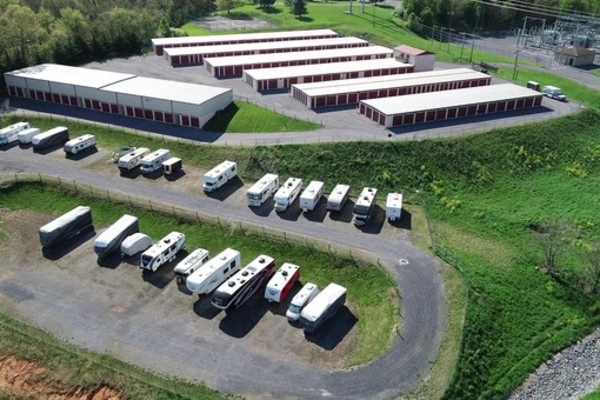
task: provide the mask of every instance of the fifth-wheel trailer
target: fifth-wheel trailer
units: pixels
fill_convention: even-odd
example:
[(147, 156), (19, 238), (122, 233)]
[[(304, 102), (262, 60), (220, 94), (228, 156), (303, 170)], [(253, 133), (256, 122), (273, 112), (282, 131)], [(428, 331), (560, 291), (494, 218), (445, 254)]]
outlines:
[(177, 232), (171, 232), (144, 252), (140, 258), (140, 268), (154, 272), (163, 265), (174, 260), (178, 252), (185, 247), (186, 238), (184, 234)]
[(13, 124), (1, 129), (0, 130), (0, 146), (12, 143), (18, 141), (18, 134), (22, 131), (31, 127), (28, 122), (19, 122), (14, 124)]
[(255, 183), (248, 189), (247, 194), (247, 199), (249, 207), (259, 207), (270, 197), (278, 190), (279, 186), (279, 176), (276, 174), (267, 173), (260, 180)]
[(139, 222), (137, 217), (125, 214), (98, 236), (95, 242), (94, 249), (99, 258), (104, 258), (120, 250), (122, 242), (129, 236), (139, 232)]
[(176, 265), (173, 271), (177, 278), (178, 283), (180, 284), (184, 283), (187, 277), (193, 273), (199, 268), (208, 260), (209, 256), (209, 251), (202, 248), (198, 248), (193, 251), (189, 254), (181, 261)]
[(53, 247), (65, 241), (72, 239), (81, 233), (93, 227), (92, 215), (90, 207), (79, 206), (41, 227), (39, 231), (39, 237), (42, 246), (46, 248)]
[(78, 152), (90, 149), (96, 146), (96, 139), (94, 135), (90, 134), (84, 134), (84, 135), (77, 137), (66, 142), (63, 149), (66, 154), (76, 155)]
[(119, 158), (118, 163), (118, 168), (123, 172), (128, 172), (133, 170), (138, 167), (141, 163), (142, 159), (149, 153), (150, 153), (150, 149), (144, 147), (140, 147), (130, 152), (125, 154)]
[(44, 149), (61, 146), (65, 144), (69, 139), (69, 132), (67, 127), (63, 127), (59, 126), (46, 131), (34, 136), (32, 140), (33, 150), (38, 151)]
[(313, 332), (319, 328), (324, 323), (336, 314), (339, 309), (345, 304), (347, 289), (335, 283), (331, 283), (326, 287), (307, 305), (302, 310), (300, 316), (300, 322), (306, 332)]
[(188, 277), (186, 281), (186, 286), (189, 291), (200, 296), (210, 293), (240, 269), (241, 265), (241, 256), (239, 251), (229, 248), (227, 248), (204, 264)]

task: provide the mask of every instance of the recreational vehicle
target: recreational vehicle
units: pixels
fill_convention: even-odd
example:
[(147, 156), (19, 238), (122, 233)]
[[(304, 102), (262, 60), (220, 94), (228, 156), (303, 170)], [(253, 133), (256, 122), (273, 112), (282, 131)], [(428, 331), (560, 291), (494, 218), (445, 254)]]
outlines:
[(32, 138), (32, 143), (34, 151), (49, 148), (61, 146), (65, 144), (69, 139), (69, 133), (68, 128), (64, 127), (56, 127), (44, 132), (37, 135)]
[(209, 251), (205, 249), (199, 248), (189, 254), (180, 262), (174, 267), (174, 272), (177, 277), (177, 279), (180, 284), (184, 282), (187, 277), (193, 273), (202, 265), (208, 260), (209, 256)]
[(204, 264), (192, 274), (188, 276), (186, 283), (186, 287), (193, 293), (200, 295), (209, 294), (240, 269), (241, 263), (241, 256), (239, 251), (228, 248)]
[(82, 232), (92, 228), (92, 215), (90, 207), (79, 206), (45, 225), (40, 228), (39, 232), (40, 242), (43, 247), (52, 247), (77, 236)]
[(31, 144), (33, 137), (39, 134), (41, 129), (37, 128), (28, 128), (23, 130), (18, 133), (18, 139), (20, 144)]
[(337, 184), (332, 191), (328, 197), (327, 202), (327, 210), (332, 211), (337, 211), (335, 212), (341, 211), (344, 207), (349, 197), (350, 191), (350, 186), (342, 184)]
[(168, 159), (171, 158), (170, 151), (166, 149), (159, 149), (145, 156), (141, 161), (141, 172), (144, 174), (148, 174), (162, 169), (162, 163)]
[(302, 310), (319, 292), (317, 285), (309, 282), (303, 286), (301, 290), (291, 299), (290, 305), (286, 313), (286, 317), (291, 321), (296, 321), (300, 318), (300, 314)]
[(118, 167), (121, 171), (126, 172), (131, 171), (139, 166), (142, 160), (150, 151), (149, 149), (144, 147), (140, 147), (122, 156), (118, 161)]
[(272, 275), (276, 263), (272, 257), (265, 255), (261, 255), (218, 287), (213, 294), (211, 300), (211, 304), (218, 309), (226, 310), (230, 308), (239, 308), (253, 296), (258, 290), (262, 288)]
[(174, 260), (178, 252), (185, 247), (186, 238), (184, 234), (177, 232), (172, 232), (153, 245), (142, 254), (140, 260), (140, 268), (154, 272), (163, 265)]
[(321, 325), (335, 315), (335, 314), (345, 303), (347, 289), (335, 283), (331, 283), (326, 287), (311, 301), (302, 310), (300, 314), (300, 321), (304, 328), (305, 332), (313, 332), (318, 329)]
[(13, 124), (1, 129), (0, 130), (0, 146), (9, 144), (18, 141), (18, 134), (22, 131), (31, 127), (28, 122), (19, 122), (14, 124)]
[(171, 157), (162, 163), (162, 169), (164, 174), (167, 175), (172, 176), (178, 174), (182, 169), (182, 160), (179, 158), (175, 157)]
[(278, 189), (274, 196), (274, 207), (277, 212), (283, 212), (289, 208), (294, 202), (299, 195), (301, 191), (302, 187), (302, 180), (298, 178), (289, 177), (286, 181), (283, 186)]
[(265, 291), (265, 299), (271, 302), (284, 303), (300, 277), (300, 267), (290, 263), (284, 263), (268, 282)]
[(95, 242), (94, 249), (99, 258), (104, 258), (117, 251), (121, 248), (121, 245), (124, 240), (135, 233), (139, 232), (139, 223), (138, 218), (125, 214), (98, 236)]
[(324, 183), (320, 181), (311, 181), (309, 184), (300, 196), (300, 207), (304, 212), (313, 211), (319, 202), (322, 196), (323, 192)]
[(373, 188), (365, 187), (362, 191), (354, 206), (353, 211), (353, 223), (357, 226), (362, 226), (366, 224), (371, 217), (375, 208), (375, 201), (377, 193), (377, 189)]
[(386, 201), (386, 215), (388, 220), (392, 222), (395, 221), (400, 220), (402, 215), (403, 199), (403, 195), (400, 193), (388, 193)]
[(63, 149), (66, 154), (76, 155), (78, 152), (95, 147), (96, 145), (96, 139), (94, 135), (90, 134), (86, 134), (70, 140), (66, 142)]
[(150, 248), (153, 244), (153, 240), (147, 235), (139, 232), (125, 238), (121, 244), (121, 256), (124, 257), (124, 256), (131, 257)]
[(277, 174), (266, 174), (258, 181), (247, 191), (247, 195), (248, 205), (251, 207), (259, 207), (270, 197), (278, 190), (279, 186), (279, 178)]
[(237, 176), (237, 165), (235, 162), (226, 160), (209, 171), (204, 175), (203, 180), (203, 189), (207, 192), (211, 192), (220, 188), (224, 185), (230, 180)]

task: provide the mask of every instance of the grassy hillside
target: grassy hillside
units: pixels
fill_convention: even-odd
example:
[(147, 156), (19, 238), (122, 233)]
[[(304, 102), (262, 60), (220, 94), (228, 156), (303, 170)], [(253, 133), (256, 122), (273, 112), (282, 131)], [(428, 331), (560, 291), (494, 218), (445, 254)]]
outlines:
[(598, 390), (588, 395), (581, 400), (600, 400), (600, 388), (598, 388)]

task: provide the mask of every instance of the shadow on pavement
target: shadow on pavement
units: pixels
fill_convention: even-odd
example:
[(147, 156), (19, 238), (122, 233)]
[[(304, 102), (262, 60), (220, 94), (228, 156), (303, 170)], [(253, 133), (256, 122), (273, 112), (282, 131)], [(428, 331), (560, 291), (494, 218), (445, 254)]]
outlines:
[[(269, 305), (262, 297), (256, 294), (240, 308), (226, 311), (226, 317), (220, 322), (219, 327), (225, 334), (237, 338), (243, 338), (253, 329), (269, 310)], [(257, 293), (262, 293), (260, 289)]]
[(348, 199), (341, 210), (336, 212), (332, 211), (329, 213), (330, 219), (336, 221), (350, 223), (352, 220), (353, 216), (354, 200)]
[(120, 176), (126, 178), (131, 179), (135, 179), (140, 176), (142, 175), (140, 167), (137, 167), (130, 170), (125, 170), (119, 169), (120, 173)]
[(174, 182), (186, 176), (186, 172), (182, 169), (172, 174), (164, 174), (165, 179), (168, 181)]
[(302, 211), (299, 207), (299, 195), (289, 207), (284, 211), (282, 212), (277, 212), (277, 215), (281, 218), (285, 220), (292, 221), (297, 221), (302, 213)]
[(312, 211), (304, 212), (303, 214), (306, 219), (313, 222), (323, 222), (327, 214), (327, 208), (326, 210), (327, 201), (323, 196)]
[(195, 314), (205, 319), (210, 320), (214, 319), (222, 310), (216, 308), (211, 305), (209, 296), (205, 295), (200, 297), (193, 305), (193, 310)]
[(274, 205), (272, 197), (270, 197), (259, 207), (248, 207), (254, 214), (258, 216), (265, 217), (269, 216), (274, 209)]
[(402, 214), (400, 219), (395, 221), (390, 221), (389, 224), (397, 228), (408, 230), (412, 230), (412, 215), (410, 212), (403, 208), (402, 210)]
[(334, 350), (337, 346), (355, 326), (358, 320), (354, 314), (345, 306), (342, 306), (334, 316), (318, 328), (316, 332), (310, 333), (305, 333), (305, 338), (323, 349), (329, 351)]
[(180, 252), (174, 261), (163, 265), (154, 272), (147, 270), (143, 269), (142, 276), (143, 280), (160, 289), (162, 289), (168, 285), (175, 277), (173, 270), (177, 263), (183, 259), (185, 252)]
[(8, 144), (0, 145), (0, 151), (8, 151), (12, 149), (13, 148), (20, 147), (18, 141), (14, 141)]
[(42, 253), (45, 258), (55, 261), (63, 257), (82, 245), (86, 242), (94, 237), (96, 233), (94, 228), (92, 226), (86, 230), (82, 232), (74, 238), (51, 247), (42, 247)]
[(220, 201), (224, 201), (225, 200), (243, 186), (243, 183), (240, 178), (236, 176), (236, 177), (232, 179), (220, 188), (212, 192), (206, 192), (206, 195), (211, 198), (216, 199)]
[(115, 269), (121, 264), (122, 260), (122, 258), (119, 252), (120, 251), (116, 251), (111, 254), (97, 259), (97, 264), (101, 267), (111, 269)]
[(79, 161), (98, 152), (97, 146), (93, 146), (77, 153), (76, 154), (66, 153), (65, 158), (69, 160), (75, 161)]
[(361, 232), (371, 234), (379, 234), (381, 231), (386, 220), (385, 211), (383, 208), (376, 204), (373, 209), (371, 217), (365, 225), (358, 227)]
[(33, 149), (33, 152), (37, 154), (44, 155), (45, 155), (49, 154), (58, 150), (62, 150), (63, 148), (63, 144), (58, 144), (48, 147), (47, 147), (40, 149)]

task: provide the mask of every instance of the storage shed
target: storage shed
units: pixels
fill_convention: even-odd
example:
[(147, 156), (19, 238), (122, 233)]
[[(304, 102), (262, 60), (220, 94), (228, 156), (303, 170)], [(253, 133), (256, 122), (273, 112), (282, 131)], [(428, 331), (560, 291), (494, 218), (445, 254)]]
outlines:
[(209, 58), (205, 60), (205, 65), (210, 74), (217, 78), (230, 78), (241, 77), (245, 69), (256, 69), (299, 65), (329, 63), (373, 59), (389, 58), (393, 56), (393, 50), (386, 47), (378, 46), (368, 46), (351, 48), (306, 51), (239, 56)]
[(402, 63), (392, 58), (381, 59), (309, 65), (259, 69), (255, 70), (244, 70), (243, 80), (258, 91), (264, 91), (289, 89), (292, 84), (316, 82), (365, 77), (408, 73), (413, 71), (413, 65)]
[(503, 84), (469, 88), (440, 92), (434, 92), (366, 100), (360, 101), (359, 112), (369, 118), (386, 127), (402, 127), (431, 122), (436, 122), (468, 117), (472, 117), (508, 111), (529, 109), (541, 106), (543, 95), (539, 92), (509, 83)]
[(571, 66), (585, 66), (594, 64), (596, 53), (591, 49), (580, 47), (563, 47), (555, 50), (555, 59), (558, 63)]
[(327, 38), (331, 38), (339, 36), (335, 31), (328, 29), (316, 29), (314, 30), (282, 31), (274, 32), (245, 33), (221, 35), (193, 36), (158, 38), (152, 39), (152, 44), (155, 54), (162, 55), (164, 48), (215, 45), (234, 44), (258, 42), (287, 41), (285, 40), (303, 40)]
[(396, 59), (403, 62), (413, 64), (415, 67), (415, 72), (430, 71), (434, 69), (435, 59), (435, 54), (431, 52), (424, 50), (405, 45), (400, 45), (394, 49), (394, 55)]

